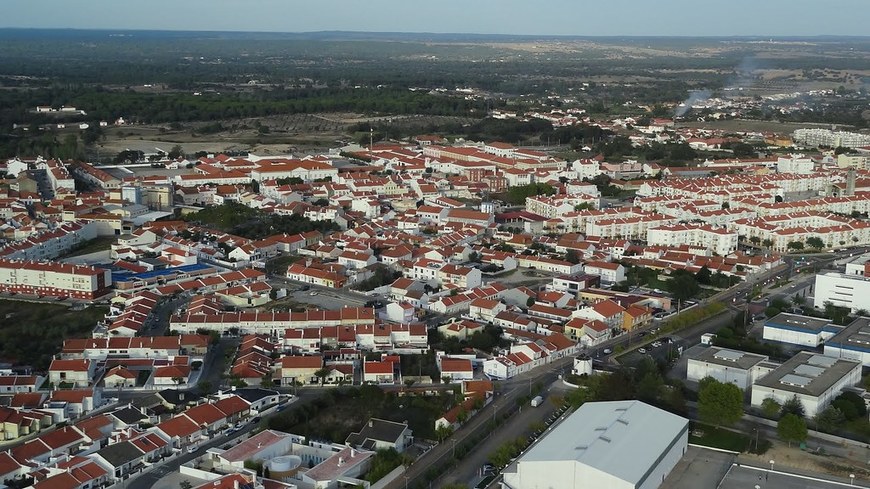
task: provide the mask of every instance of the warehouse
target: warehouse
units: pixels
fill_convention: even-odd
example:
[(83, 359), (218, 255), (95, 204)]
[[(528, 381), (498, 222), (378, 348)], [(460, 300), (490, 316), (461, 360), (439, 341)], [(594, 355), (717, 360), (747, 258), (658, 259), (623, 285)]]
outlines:
[(542, 438), (503, 472), (503, 486), (512, 489), (533, 489), (543, 487), (550, 489), (602, 488), (616, 489), (625, 488), (651, 489), (658, 488), (686, 451), (688, 440), (688, 420), (636, 400), (586, 403)]
[(775, 369), (778, 365), (768, 361), (768, 357), (739, 351), (716, 347), (710, 347), (705, 349), (699, 354), (688, 360), (687, 380), (696, 382), (708, 376), (724, 383), (733, 383), (743, 390), (755, 383), (755, 381)]
[(843, 389), (860, 383), (862, 366), (860, 362), (822, 355), (810, 352), (800, 352), (775, 370), (756, 382), (752, 387), (751, 398), (751, 406), (760, 407), (765, 399), (771, 398), (782, 404), (796, 396), (802, 403), (807, 417), (812, 417), (826, 408), (834, 398), (838, 396)]
[(840, 332), (826, 342), (824, 349), (824, 355), (857, 361), (861, 363), (865, 366), (870, 366), (870, 318), (866, 317), (859, 317), (847, 326)]
[(828, 319), (785, 313), (781, 313), (764, 322), (763, 339), (770, 341), (775, 341), (807, 347), (816, 348), (840, 331), (841, 327), (834, 325)]

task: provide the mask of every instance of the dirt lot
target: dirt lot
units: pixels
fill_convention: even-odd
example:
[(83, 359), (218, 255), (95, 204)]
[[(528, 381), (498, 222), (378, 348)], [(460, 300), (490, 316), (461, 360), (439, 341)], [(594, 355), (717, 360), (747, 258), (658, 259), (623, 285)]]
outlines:
[[(316, 152), (347, 143), (352, 135), (350, 130), (354, 124), (368, 122), (397, 125), (410, 129), (422, 129), (429, 124), (452, 122), (468, 123), (474, 120), (469, 118), (414, 115), (375, 117), (351, 113), (325, 113), (321, 114), (289, 114), (266, 117), (219, 121), (225, 130), (211, 134), (201, 134), (197, 132), (206, 122), (186, 123), (179, 129), (173, 130), (167, 125), (144, 125), (113, 127), (106, 130), (106, 139), (100, 146), (100, 152), (112, 154), (128, 149), (151, 153), (159, 149), (167, 152), (178, 143), (188, 153), (205, 152), (247, 151), (263, 155)], [(262, 133), (258, 130), (259, 125), (268, 127), (268, 132)]]
[(741, 460), (763, 467), (768, 465), (770, 460), (775, 460), (775, 466), (788, 470), (788, 468), (829, 474), (839, 477), (848, 477), (850, 473), (855, 474), (860, 478), (866, 479), (870, 474), (866, 464), (859, 463), (854, 460), (867, 460), (869, 450), (856, 449), (849, 454), (851, 459), (816, 454), (800, 450), (795, 446), (789, 447), (785, 443), (774, 441), (772, 447), (764, 455), (756, 455), (745, 453), (740, 455)]

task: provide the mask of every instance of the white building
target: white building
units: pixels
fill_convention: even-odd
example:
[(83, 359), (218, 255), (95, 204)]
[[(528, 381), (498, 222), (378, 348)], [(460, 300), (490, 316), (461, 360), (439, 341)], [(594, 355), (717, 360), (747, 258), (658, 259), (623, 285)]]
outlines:
[(830, 320), (825, 319), (786, 313), (781, 313), (765, 321), (763, 332), (763, 339), (812, 348), (816, 348), (840, 331), (840, 328), (832, 324)]
[(824, 348), (824, 354), (829, 356), (857, 361), (866, 366), (870, 366), (870, 318), (866, 317), (859, 317), (843, 329), (842, 331), (826, 341)]
[(503, 472), (504, 486), (513, 489), (535, 489), (544, 486), (550, 489), (604, 488), (613, 489), (649, 489), (659, 487), (686, 451), (688, 442), (688, 420), (636, 400), (608, 402), (590, 402), (585, 404), (536, 443)]
[(800, 352), (781, 366), (757, 381), (752, 387), (751, 396), (751, 406), (760, 407), (765, 399), (770, 398), (782, 404), (795, 397), (802, 403), (807, 417), (812, 417), (826, 408), (834, 398), (838, 396), (843, 389), (860, 383), (862, 366), (860, 362), (808, 352)]
[(836, 306), (848, 307), (853, 313), (859, 309), (870, 310), (870, 278), (860, 275), (829, 272), (816, 275), (815, 286), (814, 306), (818, 308), (824, 308), (825, 303), (829, 302)]
[(778, 365), (768, 362), (766, 356), (759, 355), (717, 347), (709, 347), (696, 356), (688, 360), (687, 380), (698, 381), (709, 376), (723, 383), (733, 383), (743, 391), (754, 384), (756, 380), (762, 377), (774, 369)]

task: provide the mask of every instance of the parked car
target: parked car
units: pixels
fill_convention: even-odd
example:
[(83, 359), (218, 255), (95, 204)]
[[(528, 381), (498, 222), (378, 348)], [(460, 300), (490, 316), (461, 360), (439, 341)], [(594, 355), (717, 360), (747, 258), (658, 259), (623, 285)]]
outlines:
[(648, 351), (644, 348), (639, 348), (638, 351), (640, 354), (646, 354), (647, 352)]

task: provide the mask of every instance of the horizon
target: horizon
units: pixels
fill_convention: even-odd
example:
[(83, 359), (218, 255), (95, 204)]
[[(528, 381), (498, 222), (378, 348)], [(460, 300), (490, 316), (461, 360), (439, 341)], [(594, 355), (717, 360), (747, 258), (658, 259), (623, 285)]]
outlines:
[[(814, 0), (734, 0), (718, 7), (700, 8), (697, 1), (672, 0), (663, 5), (635, 0), (621, 0), (591, 7), (572, 0), (553, 0), (533, 5), (523, 0), (477, 0), (473, 2), (446, 0), (436, 3), (420, 3), (397, 0), (371, 0), (365, 3), (345, 0), (320, 0), (316, 2), (273, 0), (186, 0), (179, 2), (156, 0), (146, 3), (130, 3), (111, 0), (90, 0), (71, 4), (64, 0), (6, 0), (1, 28), (101, 30), (131, 30), (176, 32), (316, 33), (331, 32), (449, 34), (563, 37), (814, 37), (825, 36), (866, 37), (870, 14), (865, 0), (837, 0), (821, 4)], [(832, 18), (829, 23), (818, 20)]]
[(281, 31), (186, 29), (138, 28), (118, 28), (62, 27), (26, 27), (0, 26), (0, 31), (63, 31), (86, 32), (119, 32), (178, 33), (203, 34), (207, 33), (226, 34), (300, 35), (337, 34), (372, 35), (421, 36), (438, 36), (442, 37), (459, 36), (525, 38), (610, 39), (620, 38), (633, 39), (758, 39), (788, 39), (792, 40), (828, 38), (835, 39), (870, 39), (870, 34), (819, 34), (809, 35), (805, 34), (755, 35), (751, 34), (729, 35), (682, 35), (666, 34), (656, 35), (610, 34), (587, 35), (575, 34), (524, 34), (464, 32), (408, 31), (375, 31), (334, 29), (303, 31)]

